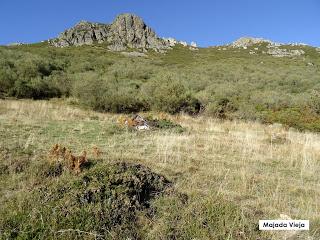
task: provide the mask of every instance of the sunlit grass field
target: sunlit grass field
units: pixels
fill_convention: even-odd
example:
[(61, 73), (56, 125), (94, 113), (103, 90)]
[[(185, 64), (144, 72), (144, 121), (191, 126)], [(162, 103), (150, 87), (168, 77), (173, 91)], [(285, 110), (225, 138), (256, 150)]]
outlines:
[[(133, 239), (301, 239), (320, 239), (320, 174), (320, 135), (315, 133), (301, 132), (278, 124), (266, 125), (254, 122), (220, 120), (204, 116), (194, 117), (181, 114), (175, 115), (154, 112), (142, 113), (141, 116), (150, 115), (156, 118), (165, 118), (182, 126), (183, 131), (172, 129), (160, 129), (148, 131), (134, 131), (118, 124), (120, 114), (99, 113), (74, 106), (63, 100), (39, 101), (19, 100), (0, 100), (0, 238), (9, 239), (17, 237), (21, 239), (121, 239), (127, 237)], [(87, 222), (83, 224), (73, 220), (62, 226), (55, 217), (55, 209), (59, 209), (64, 203), (60, 201), (52, 201), (50, 206), (42, 206), (43, 203), (36, 193), (45, 187), (48, 194), (53, 194), (60, 186), (75, 182), (89, 175), (109, 168), (119, 162), (144, 165), (151, 171), (164, 177), (172, 184), (171, 194), (161, 194), (152, 198), (148, 207), (139, 210), (133, 223), (121, 223), (124, 228), (130, 224), (130, 231), (121, 236), (114, 228), (100, 229)], [(65, 170), (61, 174), (48, 177), (45, 173), (51, 163), (46, 159), (49, 150), (54, 143), (63, 144), (78, 154), (87, 149), (92, 166), (83, 170), (78, 176)], [(293, 219), (309, 219), (312, 227), (309, 232), (261, 232), (257, 229), (259, 219), (280, 219), (285, 215)], [(90, 152), (93, 146), (97, 146), (104, 153), (97, 160)], [(89, 203), (78, 207), (94, 212), (97, 206)]]

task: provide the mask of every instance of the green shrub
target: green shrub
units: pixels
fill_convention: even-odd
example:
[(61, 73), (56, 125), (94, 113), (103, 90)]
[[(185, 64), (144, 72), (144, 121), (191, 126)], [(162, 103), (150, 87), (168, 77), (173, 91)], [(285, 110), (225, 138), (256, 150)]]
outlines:
[(320, 91), (317, 91), (315, 90), (311, 92), (310, 107), (316, 114), (320, 115)]
[(0, 52), (0, 56), (3, 55), (9, 60), (0, 60), (0, 94), (4, 96), (11, 96), (19, 98), (24, 98), (43, 99), (47, 98), (58, 97), (62, 95), (59, 89), (52, 85), (50, 81), (47, 81), (46, 77), (51, 75), (53, 71), (60, 69), (60, 67), (55, 66), (55, 63), (51, 62), (49, 59), (26, 53), (16, 52)]
[(265, 110), (260, 112), (259, 115), (259, 119), (260, 119), (265, 123), (280, 123), (285, 125), (291, 127), (295, 128), (299, 130), (306, 130), (319, 132), (320, 130), (320, 120), (319, 116), (315, 115), (310, 109), (304, 108), (306, 109), (294, 108), (285, 108), (287, 109), (282, 109), (278, 111)]
[(46, 99), (56, 97), (60, 97), (61, 95), (60, 90), (50, 85), (50, 83), (40, 78), (36, 78), (29, 81), (23, 80), (19, 80), (15, 81), (14, 86), (10, 89), (9, 94), (9, 96), (13, 96), (19, 98), (23, 98), (42, 99)]
[[(16, 47), (0, 47), (0, 98), (11, 96), (36, 99), (63, 96), (77, 98), (81, 104), (100, 111), (123, 112), (128, 113), (147, 110), (158, 110), (172, 113), (185, 112), (194, 114), (203, 109), (210, 115), (222, 118), (266, 119), (261, 112), (283, 112), (287, 109), (297, 109), (301, 112), (306, 108), (311, 109), (308, 113), (310, 118), (320, 118), (319, 109), (320, 71), (319, 73), (320, 55), (312, 48), (302, 48), (306, 53), (303, 57), (291, 58), (275, 58), (261, 53), (268, 50), (265, 46), (259, 46), (259, 51), (254, 55), (248, 54), (248, 50), (237, 50), (228, 48), (224, 51), (220, 51), (216, 48), (201, 49), (197, 52), (178, 46), (164, 54), (149, 52), (147, 58), (129, 58), (120, 54), (106, 51), (106, 45), (102, 44), (98, 46), (83, 46), (79, 48), (56, 48), (50, 47), (46, 44), (35, 44)], [(306, 62), (312, 62), (314, 66), (309, 66)], [(284, 48), (293, 48), (288, 45)], [(93, 81), (98, 81), (96, 85)]]
[(226, 98), (222, 98), (220, 99), (219, 99), (215, 102), (209, 104), (207, 110), (208, 113), (212, 114), (216, 117), (224, 119), (228, 117), (229, 116), (230, 118), (230, 113), (236, 112), (237, 108), (234, 103), (230, 99)]
[(15, 79), (17, 78), (16, 73), (12, 70), (13, 66), (14, 65), (10, 62), (3, 60), (1, 61), (0, 62), (0, 94), (7, 95), (11, 88), (13, 87)]
[(192, 196), (188, 199), (186, 199), (182, 196), (173, 195), (168, 197), (163, 197), (156, 200), (154, 204), (157, 210), (155, 218), (146, 238), (147, 239), (154, 239), (154, 235), (159, 239), (262, 239), (264, 233), (256, 229), (257, 217), (247, 214), (238, 207), (232, 202), (226, 200), (221, 197)]
[(132, 89), (120, 86), (114, 86), (114, 84), (110, 84), (107, 79), (101, 79), (97, 74), (93, 73), (87, 73), (82, 75), (80, 80), (74, 82), (73, 87), (72, 94), (79, 99), (81, 103), (88, 106), (93, 108), (94, 110), (121, 113), (129, 113), (147, 110), (148, 106), (147, 102), (139, 95), (139, 91), (135, 89)]
[(166, 119), (158, 119), (154, 118), (151, 116), (150, 116), (145, 119), (147, 121), (148, 125), (152, 127), (153, 128), (166, 130), (169, 129), (173, 130), (179, 133), (181, 133), (185, 131), (185, 127), (184, 129), (180, 124), (175, 123), (170, 120)]
[(184, 112), (192, 114), (200, 112), (201, 105), (199, 101), (193, 96), (191, 92), (187, 90), (185, 86), (177, 79), (176, 79), (171, 76), (163, 76), (166, 78), (159, 80), (155, 79), (151, 81), (145, 85), (143, 90), (146, 97), (149, 101), (153, 110), (164, 111), (172, 114), (182, 112)]

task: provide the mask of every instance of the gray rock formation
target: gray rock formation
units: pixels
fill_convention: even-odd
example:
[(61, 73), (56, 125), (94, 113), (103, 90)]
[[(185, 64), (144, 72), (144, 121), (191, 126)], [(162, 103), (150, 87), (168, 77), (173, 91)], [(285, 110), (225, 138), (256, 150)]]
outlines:
[(306, 53), (302, 50), (301, 49), (291, 50), (281, 48), (270, 48), (267, 53), (275, 57), (287, 57), (300, 56), (304, 54)]
[(184, 47), (188, 47), (189, 45), (189, 48), (195, 49), (199, 50), (197, 48), (197, 43), (193, 42), (190, 43), (190, 46), (187, 42), (183, 41), (179, 41), (175, 39), (170, 37), (171, 38), (164, 38), (162, 39), (168, 43), (170, 47), (173, 47), (177, 45), (182, 45)]
[(169, 49), (170, 45), (168, 42), (158, 37), (154, 31), (144, 23), (140, 17), (130, 14), (122, 14), (117, 16), (113, 23), (109, 24), (93, 23), (82, 21), (72, 28), (60, 34), (58, 38), (51, 40), (52, 44), (57, 47), (64, 47), (73, 46), (90, 45), (96, 43), (100, 43), (107, 42), (111, 51), (122, 51), (128, 48), (133, 48), (147, 50), (147, 49), (162, 50)]
[(86, 45), (90, 45), (96, 42), (100, 43), (105, 41), (108, 36), (110, 27), (109, 25), (96, 23), (92, 23), (85, 21), (81, 21), (73, 27), (65, 31), (59, 35), (59, 37), (51, 41), (54, 46), (58, 47), (77, 46)]
[[(291, 44), (282, 44), (273, 42), (262, 38), (243, 37), (228, 45), (234, 48), (239, 48), (248, 49), (248, 47), (251, 47), (257, 44), (267, 43), (266, 44), (267, 52), (263, 51), (261, 52), (264, 54), (268, 54), (275, 57), (289, 57), (300, 56), (306, 53), (301, 49), (298, 48), (301, 46), (306, 46), (304, 45), (299, 43)], [(297, 49), (286, 49), (285, 46), (288, 45), (292, 47), (297, 47)], [(251, 49), (248, 54), (256, 54), (256, 52)], [(260, 49), (256, 47), (253, 49), (257, 51)]]
[(240, 38), (232, 43), (231, 46), (231, 47), (240, 48), (246, 48), (255, 45), (255, 44), (266, 43), (274, 45), (276, 45), (277, 44), (272, 42), (272, 41), (261, 38), (243, 37)]

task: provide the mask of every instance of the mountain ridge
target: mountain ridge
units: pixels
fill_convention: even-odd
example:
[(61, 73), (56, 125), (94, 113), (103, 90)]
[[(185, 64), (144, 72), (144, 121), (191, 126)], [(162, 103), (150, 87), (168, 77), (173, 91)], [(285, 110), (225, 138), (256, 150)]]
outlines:
[[(142, 18), (134, 14), (128, 13), (118, 14), (112, 23), (89, 22), (91, 21), (81, 20), (72, 27), (67, 29), (61, 33), (55, 38), (46, 40), (51, 45), (57, 47), (79, 46), (106, 43), (111, 51), (123, 51), (129, 48), (141, 50), (145, 52), (151, 49), (157, 52), (164, 52), (179, 44), (192, 50), (197, 50), (198, 48), (197, 44), (194, 41), (189, 44), (185, 41), (179, 41), (174, 38), (170, 37), (169, 38), (159, 37), (154, 30), (145, 23)], [(320, 49), (317, 47), (302, 43), (282, 43), (274, 42), (270, 40), (258, 37), (243, 36), (230, 43), (221, 45), (225, 47), (240, 48), (246, 49), (256, 44), (266, 43), (271, 48), (276, 48), (286, 45), (293, 46), (308, 46)], [(23, 43), (8, 44), (8, 46), (24, 45)], [(212, 45), (211, 47), (220, 47), (217, 45)]]
[(102, 43), (106, 42), (109, 46), (109, 50), (120, 51), (124, 50), (127, 48), (135, 48), (145, 50), (151, 49), (158, 50), (166, 50), (170, 48), (169, 42), (157, 36), (154, 30), (145, 24), (145, 22), (138, 16), (133, 14), (125, 13), (117, 16), (113, 22), (109, 24), (98, 23), (94, 23), (86, 21), (81, 21), (71, 28), (64, 31), (56, 38), (49, 41), (53, 46), (60, 47), (91, 45), (94, 43)]

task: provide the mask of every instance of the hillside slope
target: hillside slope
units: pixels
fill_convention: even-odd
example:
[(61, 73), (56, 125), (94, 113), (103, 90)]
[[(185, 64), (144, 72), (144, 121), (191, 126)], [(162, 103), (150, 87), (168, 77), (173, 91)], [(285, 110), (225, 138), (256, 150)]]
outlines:
[[(0, 238), (75, 239), (115, 239), (131, 237), (135, 239), (281, 239), (291, 236), (291, 239), (319, 239), (320, 235), (319, 182), (320, 138), (318, 134), (289, 131), (278, 125), (267, 126), (252, 122), (234, 121), (222, 121), (205, 117), (193, 118), (186, 115), (171, 115), (148, 113), (157, 118), (166, 118), (185, 127), (183, 132), (171, 130), (158, 130), (143, 132), (132, 131), (117, 124), (120, 115), (99, 113), (79, 109), (58, 101), (7, 101), (0, 101), (0, 197)], [(59, 143), (79, 153), (84, 149), (88, 150), (89, 165), (78, 175), (59, 167), (59, 162), (50, 162), (47, 157), (48, 151), (54, 143)], [(312, 222), (310, 232), (259, 232), (256, 227), (259, 219), (277, 219), (287, 215), (293, 219), (308, 219)], [(91, 148), (96, 145), (103, 153), (98, 159), (92, 155)], [(150, 192), (154, 193), (148, 198), (141, 198)]]
[(118, 112), (132, 112), (148, 110), (159, 110), (171, 113), (184, 112), (195, 114), (199, 113), (226, 119), (239, 119), (259, 120), (266, 123), (279, 122), (298, 129), (320, 131), (320, 52), (317, 48), (301, 45), (270, 45), (265, 42), (256, 42), (247, 46), (223, 46), (195, 49), (178, 44), (166, 52), (162, 54), (151, 51), (143, 53), (136, 49), (128, 49), (121, 52), (113, 52), (109, 50), (109, 45), (104, 43), (78, 47), (56, 48), (47, 43), (6, 47), (0, 47), (1, 64), (0, 73), (0, 96), (5, 97), (28, 98), (39, 99), (55, 97), (72, 97), (77, 99), (78, 103), (99, 111)]

